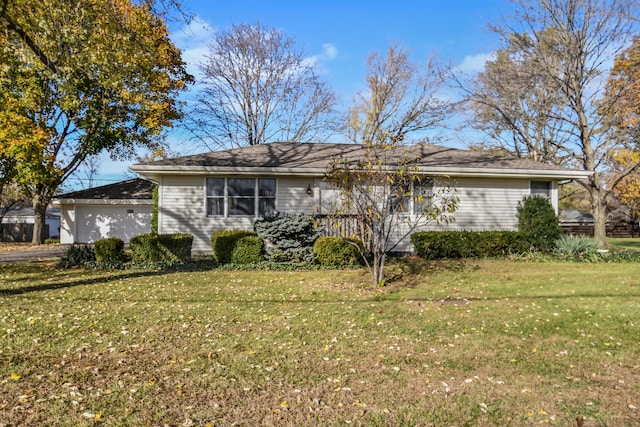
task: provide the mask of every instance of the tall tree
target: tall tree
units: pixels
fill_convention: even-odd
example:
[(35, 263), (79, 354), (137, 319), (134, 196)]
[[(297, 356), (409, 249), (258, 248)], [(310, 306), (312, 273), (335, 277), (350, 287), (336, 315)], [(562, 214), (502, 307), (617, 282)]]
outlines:
[[(606, 91), (606, 66), (629, 45), (637, 16), (637, 2), (633, 0), (538, 0), (534, 1), (516, 0), (515, 19), (509, 24), (495, 25), (491, 28), (501, 37), (505, 46), (502, 52), (512, 52), (522, 63), (515, 69), (526, 72), (522, 75), (515, 73), (508, 74), (508, 85), (514, 89), (509, 98), (484, 96), (486, 92), (475, 90), (479, 88), (492, 90), (493, 86), (481, 80), (478, 87), (469, 89), (469, 100), (482, 104), (501, 118), (500, 124), (512, 135), (522, 135), (529, 130), (523, 123), (539, 123), (545, 126), (536, 131), (539, 139), (544, 139), (554, 157), (553, 161), (592, 172), (589, 178), (580, 182), (588, 192), (595, 221), (595, 237), (601, 246), (606, 246), (606, 200), (611, 188), (607, 186), (604, 171), (612, 149), (620, 144), (620, 139), (612, 137), (612, 122), (603, 118), (620, 101), (621, 89)], [(529, 108), (525, 114), (519, 114), (517, 108), (511, 108), (523, 94)], [(504, 120), (506, 111), (516, 112), (512, 120)], [(550, 95), (549, 103), (537, 103)], [(533, 98), (522, 91), (527, 87)], [(552, 128), (553, 134), (547, 133)]]
[(260, 144), (277, 141), (313, 142), (328, 137), (338, 129), (339, 123), (336, 107), (336, 97), (326, 84), (320, 80), (316, 67), (295, 44), (294, 40), (281, 31), (257, 23), (233, 25), (229, 30), (216, 33), (205, 62), (200, 65), (203, 75), (202, 88), (189, 115), (191, 124), (191, 129), (195, 136), (211, 149), (222, 147), (226, 148)]
[(533, 41), (526, 35), (514, 37), (509, 45), (497, 52), (495, 60), (486, 61), (484, 71), (478, 74), (474, 81), (462, 83), (458, 76), (453, 75), (458, 87), (465, 91), (467, 103), (472, 103), (470, 125), (486, 135), (487, 139), (479, 148), (499, 153), (507, 153), (523, 158), (555, 164), (564, 164), (568, 160), (558, 148), (565, 143), (566, 136), (561, 131), (562, 121), (553, 113), (561, 104), (561, 96), (551, 83), (548, 76), (537, 72), (537, 59)]
[(359, 97), (350, 111), (348, 129), (351, 140), (363, 146), (362, 156), (357, 158), (349, 157), (333, 159), (326, 173), (326, 179), (340, 190), (341, 196), (336, 211), (337, 215), (348, 214), (355, 215), (359, 224), (359, 238), (363, 241), (366, 252), (373, 257), (369, 266), (374, 284), (383, 284), (386, 254), (391, 251), (420, 224), (424, 225), (428, 221), (449, 221), (458, 204), (445, 181), (425, 174), (419, 167), (421, 158), (417, 153), (421, 150), (403, 145), (411, 135), (420, 135), (422, 131), (437, 128), (450, 112), (450, 105), (438, 98), (438, 91), (442, 86), (442, 75), (432, 58), (423, 72), (410, 61), (406, 52), (396, 45), (391, 45), (384, 56), (374, 52), (368, 59), (366, 80), (368, 88)]
[(44, 219), (46, 208), (57, 189), (88, 157), (107, 150), (114, 158), (129, 158), (138, 147), (156, 148), (161, 142), (162, 132), (181, 116), (177, 96), (191, 79), (185, 70), (179, 51), (168, 38), (168, 32), (161, 16), (153, 13), (153, 1), (143, 1), (138, 4), (128, 0), (3, 0), (0, 6), (0, 83), (0, 158), (11, 159), (15, 166), (15, 180), (32, 199), (35, 211), (34, 243), (42, 243)]

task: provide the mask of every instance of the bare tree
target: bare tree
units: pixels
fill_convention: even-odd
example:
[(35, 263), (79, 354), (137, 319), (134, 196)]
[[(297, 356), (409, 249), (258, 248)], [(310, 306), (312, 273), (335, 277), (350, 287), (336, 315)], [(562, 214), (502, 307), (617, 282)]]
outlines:
[(188, 125), (193, 134), (209, 148), (226, 148), (260, 144), (277, 141), (311, 142), (327, 138), (339, 129), (339, 117), (336, 110), (336, 97), (326, 84), (320, 81), (316, 67), (284, 32), (255, 23), (235, 25), (228, 30), (216, 34), (201, 70), (204, 76), (202, 87), (190, 112)]
[(464, 106), (471, 112), (471, 117), (468, 121), (471, 126), (485, 134), (488, 138), (480, 144), (480, 148), (486, 151), (509, 154), (538, 161), (561, 165), (569, 161), (558, 148), (567, 142), (561, 128), (562, 122), (553, 111), (562, 107), (562, 98), (548, 77), (537, 72), (538, 64), (533, 42), (526, 34), (510, 38), (510, 44), (497, 52), (494, 60), (486, 62), (484, 71), (478, 74), (475, 79), (464, 82), (459, 75), (451, 74), (457, 87), (462, 89), (465, 94)]
[(539, 160), (562, 164), (591, 172), (591, 176), (581, 183), (589, 194), (595, 222), (595, 237), (601, 246), (606, 246), (606, 199), (610, 191), (603, 174), (611, 151), (620, 141), (612, 137), (612, 126), (604, 117), (620, 99), (619, 93), (606, 93), (606, 78), (607, 68), (613, 60), (629, 43), (632, 37), (637, 13), (637, 2), (633, 0), (538, 0), (534, 1), (516, 0), (517, 7), (514, 21), (491, 27), (502, 39), (505, 47), (497, 58), (508, 53), (511, 62), (504, 67), (507, 71), (505, 75), (496, 74), (496, 62), (490, 64), (475, 85), (467, 88), (468, 100), (481, 106), (486, 115), (481, 118), (498, 130), (496, 135), (507, 135), (513, 139), (514, 145), (510, 151), (515, 154), (523, 154), (515, 147), (526, 147), (524, 154), (531, 157), (537, 157), (535, 141), (541, 141), (548, 158), (539, 156)]
[(369, 266), (374, 284), (384, 284), (384, 268), (386, 256), (391, 251), (418, 226), (430, 221), (449, 221), (458, 204), (445, 181), (429, 175), (420, 169), (421, 147), (403, 145), (407, 136), (438, 127), (450, 111), (450, 105), (436, 97), (442, 83), (441, 74), (432, 57), (423, 74), (409, 59), (406, 52), (396, 45), (390, 45), (385, 58), (374, 52), (369, 58), (367, 70), (367, 90), (360, 95), (350, 112), (349, 133), (353, 141), (364, 146), (360, 155), (333, 159), (326, 173), (326, 179), (340, 190), (341, 196), (337, 214), (355, 214), (359, 224), (359, 238), (363, 241), (365, 250), (373, 258)]

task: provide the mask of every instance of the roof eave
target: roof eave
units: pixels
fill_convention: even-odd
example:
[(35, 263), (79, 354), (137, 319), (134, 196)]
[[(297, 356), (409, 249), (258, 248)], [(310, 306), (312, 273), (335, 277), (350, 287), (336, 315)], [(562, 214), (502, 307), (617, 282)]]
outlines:
[[(156, 180), (162, 175), (180, 175), (184, 174), (195, 175), (259, 175), (282, 176), (323, 176), (326, 172), (326, 168), (292, 168), (270, 167), (231, 167), (227, 166), (221, 167), (210, 166), (140, 165), (130, 166), (131, 170), (149, 179)], [(565, 169), (566, 170), (523, 169), (477, 168), (426, 167), (425, 167), (418, 169), (424, 173), (461, 177), (484, 177), (507, 178), (540, 178), (570, 180), (588, 178), (593, 172)]]
[(153, 205), (153, 199), (79, 199), (55, 198), (51, 201), (54, 206), (69, 205)]

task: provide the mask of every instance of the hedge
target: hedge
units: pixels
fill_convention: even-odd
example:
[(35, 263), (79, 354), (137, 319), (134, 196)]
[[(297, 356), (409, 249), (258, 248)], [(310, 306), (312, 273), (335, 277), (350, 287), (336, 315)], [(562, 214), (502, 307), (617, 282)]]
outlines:
[(237, 240), (231, 255), (231, 262), (235, 264), (258, 264), (264, 260), (264, 242), (258, 235), (247, 235)]
[(216, 261), (221, 264), (226, 264), (232, 262), (233, 253), (238, 241), (244, 237), (251, 236), (258, 236), (255, 232), (247, 230), (220, 230), (213, 233), (211, 237), (212, 251)]
[(110, 263), (122, 261), (124, 257), (124, 241), (119, 238), (114, 237), (110, 238), (102, 239), (96, 241), (94, 245), (94, 250), (96, 261), (99, 263)]
[(193, 235), (189, 234), (160, 234), (150, 233), (136, 236), (132, 238), (129, 245), (131, 252), (133, 262), (142, 264), (149, 263), (164, 263), (170, 265), (185, 263), (191, 259), (191, 255), (193, 239)]
[(535, 242), (530, 234), (517, 231), (423, 231), (412, 234), (411, 238), (416, 254), (425, 259), (447, 259), (493, 257), (527, 252), (531, 250)]

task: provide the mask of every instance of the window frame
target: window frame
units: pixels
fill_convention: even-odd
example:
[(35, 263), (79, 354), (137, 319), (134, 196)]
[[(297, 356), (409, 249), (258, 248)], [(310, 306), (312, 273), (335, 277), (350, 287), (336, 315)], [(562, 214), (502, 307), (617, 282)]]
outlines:
[[(216, 176), (205, 177), (205, 216), (208, 218), (259, 218), (268, 213), (263, 202), (267, 201), (275, 212), (277, 205), (278, 181), (276, 178), (268, 177)], [(234, 208), (231, 205), (238, 205), (233, 200), (239, 201), (245, 199), (253, 199), (253, 204), (252, 213), (248, 214), (238, 213), (232, 213)], [(230, 180), (249, 180), (253, 181), (253, 186), (252, 195), (250, 195), (240, 187), (238, 191), (230, 191)], [(210, 195), (209, 186), (209, 181), (222, 181), (222, 195)], [(216, 214), (211, 214), (210, 203), (212, 199), (222, 200), (222, 213)], [(273, 194), (264, 195), (264, 187), (260, 183), (272, 182), (273, 188)], [(245, 186), (244, 190), (248, 189)]]
[[(552, 201), (553, 186), (553, 182), (549, 180), (530, 180), (529, 185), (529, 192), (530, 196), (539, 196), (547, 198), (550, 201)], [(536, 185), (545, 184), (546, 189), (539, 188), (533, 188)]]

